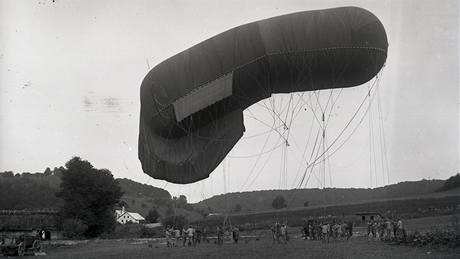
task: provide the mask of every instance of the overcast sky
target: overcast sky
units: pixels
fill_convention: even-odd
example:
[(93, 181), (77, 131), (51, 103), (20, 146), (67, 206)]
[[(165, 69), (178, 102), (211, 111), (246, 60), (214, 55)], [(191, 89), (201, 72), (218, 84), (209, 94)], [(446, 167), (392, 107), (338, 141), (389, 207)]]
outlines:
[[(192, 202), (225, 192), (296, 187), (304, 173), (309, 180), (306, 187), (374, 187), (401, 181), (438, 178), (443, 179), (459, 172), (459, 28), (458, 24), (459, 8), (457, 1), (323, 1), (304, 0), (256, 1), (122, 1), (32, 0), (28, 1), (0, 0), (0, 171), (11, 170), (15, 172), (43, 172), (45, 168), (62, 166), (73, 156), (80, 156), (99, 168), (108, 168), (118, 179), (123, 177), (167, 189), (172, 195), (185, 194)], [(176, 185), (153, 179), (143, 173), (137, 157), (137, 144), (139, 121), (139, 87), (150, 67), (210, 37), (238, 25), (287, 13), (351, 5), (366, 8), (377, 16), (385, 26), (389, 42), (387, 63), (377, 82), (341, 91), (323, 91), (315, 95), (304, 93), (302, 102), (297, 94), (292, 99), (300, 102), (288, 133), (281, 126), (277, 132), (269, 132), (273, 114), (256, 104), (245, 112), (246, 135), (233, 149), (227, 159), (205, 180), (190, 185)], [(306, 162), (311, 156), (318, 127), (311, 106), (324, 108), (330, 95), (338, 101), (324, 113), (330, 120), (325, 141), (326, 147), (337, 140), (327, 153), (330, 157), (310, 170), (305, 170)], [(283, 118), (290, 95), (272, 97)], [(338, 135), (357, 110), (357, 115), (343, 135)], [(369, 112), (357, 109), (364, 99), (366, 108), (372, 100)], [(368, 88), (373, 84), (372, 97), (365, 100)], [(283, 144), (282, 138), (287, 138), (289, 146)]]

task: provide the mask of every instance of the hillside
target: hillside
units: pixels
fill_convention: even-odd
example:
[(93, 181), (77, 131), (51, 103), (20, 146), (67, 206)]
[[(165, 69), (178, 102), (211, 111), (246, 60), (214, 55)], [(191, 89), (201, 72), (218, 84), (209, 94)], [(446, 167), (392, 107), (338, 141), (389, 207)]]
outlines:
[[(64, 168), (55, 168), (52, 170), (48, 168), (42, 173), (30, 173), (14, 174), (11, 172), (0, 173), (0, 210), (20, 210), (27, 209), (31, 210), (42, 209), (57, 209), (62, 201), (54, 195), (59, 190), (60, 182), (60, 177)], [(143, 215), (147, 215), (148, 210), (154, 207), (160, 207), (164, 205), (166, 201), (171, 200), (171, 196), (167, 190), (140, 183), (127, 179), (116, 179), (124, 193), (122, 200), (127, 208), (139, 212)]]
[(198, 208), (209, 208), (214, 212), (223, 212), (233, 210), (239, 203), (242, 212), (264, 211), (272, 209), (272, 201), (276, 196), (281, 195), (285, 198), (286, 203), (288, 207), (303, 207), (305, 202), (308, 202), (308, 206), (338, 204), (387, 199), (395, 199), (405, 197), (417, 196), (432, 193), (439, 189), (444, 184), (445, 180), (420, 180), (422, 181), (403, 182), (373, 189), (355, 188), (337, 188), (315, 189), (276, 190), (270, 190), (247, 192), (225, 194), (212, 197), (194, 205)]

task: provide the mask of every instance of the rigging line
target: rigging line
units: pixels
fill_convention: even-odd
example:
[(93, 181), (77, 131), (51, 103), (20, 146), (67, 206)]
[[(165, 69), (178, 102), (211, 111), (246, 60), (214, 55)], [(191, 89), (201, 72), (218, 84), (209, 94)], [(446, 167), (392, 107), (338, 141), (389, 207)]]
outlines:
[[(240, 141), (242, 141), (253, 138), (259, 137), (263, 135), (265, 135), (273, 131), (272, 129), (265, 131), (255, 134), (247, 136), (244, 136), (240, 138)], [(196, 134), (194, 136), (198, 137), (197, 138), (213, 140), (218, 141), (229, 141), (237, 139), (238, 138), (216, 138), (208, 137)], [(274, 129), (278, 129), (284, 126), (284, 125), (273, 126)]]
[(293, 117), (293, 119), (296, 119), (300, 113), (304, 108), (304, 104), (302, 104), (302, 102), (301, 98), (303, 97), (303, 92), (301, 96), (300, 94), (298, 100), (298, 105), (296, 107), (298, 106), (299, 107), (297, 111)]
[(283, 133), (279, 132), (277, 128), (274, 127), (269, 125), (263, 121), (255, 117), (252, 112), (248, 109), (248, 112), (251, 113), (251, 116), (246, 115), (246, 116), (255, 120), (261, 123), (270, 128), (274, 131), (278, 133), (284, 140), (286, 140), (283, 134), (284, 132)]
[(268, 150), (264, 151), (265, 152), (261, 152), (257, 154), (256, 154), (241, 156), (237, 156), (231, 155), (233, 156), (228, 156), (226, 157), (233, 158), (248, 158), (260, 156), (277, 149), (278, 148), (285, 144), (285, 142), (283, 141), (281, 142), (277, 145)]
[(382, 185), (385, 186), (385, 180), (386, 176), (384, 158), (384, 153), (383, 144), (384, 146), (382, 135), (382, 120), (380, 105), (380, 96), (378, 90), (380, 89), (377, 89), (377, 102), (378, 122), (378, 139), (380, 150), (380, 157), (382, 173)]
[(283, 159), (285, 148), (285, 146), (283, 146), (281, 150), (281, 159), (279, 175), (278, 186), (279, 189), (282, 189), (282, 180), (283, 174), (282, 176), (283, 172)]
[[(389, 172), (387, 156), (386, 143), (384, 127), (383, 119), (382, 114), (381, 101), (380, 99), (379, 88), (377, 88), (377, 94), (378, 108), (380, 123), (380, 128), (382, 140), (383, 148), (383, 154), (384, 158), (382, 158), (382, 165), (386, 165), (387, 180), (387, 184), (389, 184)], [(384, 170), (385, 172), (385, 167)]]
[[(357, 115), (363, 106), (365, 102), (368, 97), (368, 94), (366, 94), (358, 108), (355, 112), (350, 120), (345, 126), (339, 134), (328, 147), (327, 150), (331, 148), (338, 140), (348, 127)], [(329, 156), (330, 157), (336, 153), (351, 137), (356, 131), (359, 126), (363, 121), (368, 111), (368, 109), (366, 109), (363, 116), (362, 116), (360, 121), (359, 122), (352, 131), (350, 135), (345, 139), (339, 147), (332, 152)], [(383, 68), (377, 75), (375, 78), (374, 82), (372, 83), (371, 90), (375, 85), (378, 90), (379, 85), (379, 80), (380, 76), (383, 72)], [(317, 160), (316, 160), (309, 164), (309, 167), (314, 166), (317, 162)], [(304, 177), (307, 172), (307, 168), (306, 168), (304, 173)], [(302, 183), (304, 178), (303, 177), (301, 183), (299, 186), (299, 189)], [(370, 98), (373, 99), (374, 95)]]
[[(251, 187), (257, 178), (258, 178), (270, 159), (272, 155), (274, 150), (271, 150), (268, 156), (263, 165), (257, 173), (255, 177), (252, 180), (248, 187), (249, 188)], [(279, 136), (278, 141), (281, 139)], [(241, 190), (242, 192), (242, 189)]]
[[(339, 150), (343, 147), (354, 134), (359, 127), (363, 122), (366, 117), (368, 110), (369, 110), (368, 107), (367, 107), (363, 115), (359, 121), (358, 124), (356, 124), (352, 131), (347, 137), (335, 150), (330, 153), (328, 157), (330, 158), (331, 157)], [(374, 95), (370, 98), (373, 99), (375, 95)], [(377, 84), (377, 88), (378, 86), (380, 84)], [(331, 146), (330, 144), (329, 146)]]
[(372, 107), (370, 107), (369, 116), (371, 118), (372, 124), (371, 133), (372, 137), (371, 142), (372, 140), (372, 145), (374, 164), (374, 169), (375, 177), (376, 187), (378, 186), (378, 182), (377, 167), (376, 150), (375, 138), (374, 127), (374, 122), (372, 114)]
[[(308, 162), (305, 158), (306, 152), (310, 142), (311, 138), (311, 134), (313, 131), (314, 120), (311, 120), (308, 136), (307, 134), (307, 140), (305, 145), (303, 151), (301, 159), (303, 162), (305, 159), (306, 166), (308, 166)], [(297, 180), (298, 175), (299, 177), (300, 170), (302, 166), (300, 163), (299, 166), (297, 170), (296, 177), (295, 177), (293, 185)], [(315, 112), (318, 107), (319, 106), (315, 106)], [(297, 143), (295, 142), (294, 142), (295, 144)]]
[[(313, 172), (314, 172), (314, 168), (315, 164), (313, 162), (313, 166), (310, 162), (310, 165), (308, 167), (307, 166), (305, 171), (306, 173), (310, 166), (310, 173), (308, 177), (304, 187), (306, 188), (307, 185), (312, 174), (317, 178), (319, 184), (321, 184), (321, 178), (316, 176)], [(319, 146), (321, 145), (318, 145), (318, 149), (317, 147), (315, 158), (317, 158), (321, 147)], [(302, 181), (300, 184), (301, 187), (302, 183)], [(320, 132), (320, 131), (321, 130), (317, 131)]]
[[(367, 92), (366, 94), (362, 101), (355, 112), (345, 126), (328, 147), (326, 150), (327, 151), (333, 146), (344, 133), (351, 123), (355, 118), (364, 105), (368, 97), (368, 96)], [(305, 178), (305, 175), (307, 172), (308, 167), (314, 166), (319, 159), (325, 155), (323, 154), (322, 154), (318, 157), (311, 163), (309, 165), (305, 170), (303, 179)], [(378, 76), (372, 85), (371, 88), (372, 89), (376, 83), (378, 79)], [(303, 182), (303, 180), (302, 179), (300, 187)], [(367, 109), (366, 112), (367, 114)]]
[[(372, 118), (371, 116), (368, 116), (369, 128), (369, 165), (370, 183), (370, 188), (372, 188), (373, 181), (372, 166), (372, 140), (371, 142), (372, 136)], [(371, 114), (371, 100), (369, 99), (368, 109), (369, 111), (369, 115)], [(368, 94), (370, 97), (370, 88), (369, 86)]]
[[(289, 123), (288, 130), (287, 134), (286, 139), (289, 139), (290, 134), (291, 130), (292, 124), (296, 116), (294, 116), (294, 114), (298, 105), (300, 104), (301, 100), (299, 99), (298, 98), (297, 102), (293, 108), (291, 114), (291, 119)], [(301, 111), (302, 107), (302, 104), (296, 114), (297, 115)]]
[[(262, 154), (266, 152), (261, 152), (258, 156), (257, 160), (252, 168), (250, 172), (246, 178), (245, 182), (243, 184), (240, 189), (242, 190), (247, 183), (247, 182), (250, 178), (254, 172), (255, 169), (260, 159)], [(266, 140), (262, 149), (262, 151), (264, 151), (265, 147), (268, 142), (269, 136), (271, 135), (268, 135)], [(279, 135), (279, 137), (277, 141), (282, 137), (283, 137), (281, 133), (279, 133), (276, 129), (276, 131)], [(273, 126), (276, 122), (276, 118), (273, 117), (274, 121), (273, 122)], [(271, 149), (271, 152), (272, 151), (279, 147), (279, 146), (276, 147)], [(269, 152), (270, 150), (269, 151), (266, 151)]]
[[(314, 111), (310, 104), (304, 101), (302, 97), (302, 101), (304, 102), (304, 105), (307, 105), (313, 113), (314, 116), (316, 120), (319, 124), (321, 124), (319, 118), (318, 119), (316, 112), (316, 108)], [(316, 103), (317, 105), (319, 104), (317, 103)]]
[[(332, 178), (331, 170), (331, 166), (330, 159), (327, 159), (328, 165), (328, 167), (329, 177), (331, 189), (333, 187)], [(327, 140), (326, 138), (326, 142), (327, 144)], [(326, 137), (327, 139), (327, 136)]]
[(326, 128), (329, 123), (332, 113), (332, 111), (334, 107), (341, 95), (344, 88), (341, 88), (339, 92), (336, 97), (335, 101), (332, 102), (331, 108), (329, 113), (328, 118), (326, 122)]
[[(287, 185), (287, 174), (288, 166), (287, 162), (288, 152), (288, 148), (289, 144), (288, 141), (293, 120), (294, 113), (297, 106), (300, 102), (300, 100), (298, 100), (298, 102), (292, 108), (291, 115), (291, 119), (289, 123), (289, 126), (286, 126), (286, 130), (287, 130), (285, 146), (283, 147), (282, 160), (282, 166), (283, 166), (281, 174), (282, 174), (282, 188), (286, 189)], [(289, 118), (289, 110), (290, 110), (293, 98), (293, 94), (290, 94), (290, 97), (288, 106), (286, 112), (285, 121), (287, 122)]]
[[(291, 104), (293, 96), (292, 92), (291, 94), (290, 92), (290, 96), (286, 112), (285, 120), (283, 121), (287, 122), (288, 117), (289, 113), (289, 109), (291, 108)], [(287, 129), (287, 124), (286, 127)]]
[[(242, 189), (249, 179), (253, 173), (260, 159), (262, 154), (264, 151), (267, 144), (272, 131), (267, 135), (267, 138), (266, 138), (263, 146), (261, 150), (261, 152), (258, 156), (253, 166), (252, 167), (250, 172), (246, 178), (246, 179), (240, 189)], [(275, 123), (275, 122), (276, 121), (272, 122)]]
[[(333, 146), (344, 133), (346, 130), (350, 125), (357, 115), (359, 111), (360, 111), (368, 97), (368, 94), (366, 94), (358, 108), (352, 116), (352, 117), (341, 131), (335, 138), (326, 150), (326, 152)], [(324, 154), (322, 154), (312, 163), (316, 163), (316, 161), (320, 159)], [(371, 91), (374, 86), (376, 81), (375, 80), (371, 87)]]
[(316, 102), (320, 103), (319, 104), (319, 106), (322, 114), (323, 113), (324, 115), (324, 111), (319, 100), (319, 98), (320, 90), (316, 90), (315, 89), (314, 94), (316, 98)]
[(278, 114), (275, 109), (274, 107), (270, 108), (259, 103), (256, 103), (256, 105), (258, 105), (262, 107), (263, 108), (267, 109), (272, 115), (273, 118), (275, 114), (277, 118), (282, 122), (285, 127), (286, 127), (286, 125), (285, 121), (282, 120), (280, 116), (282, 115), (280, 114)]
[[(304, 159), (306, 148), (305, 149), (303, 155), (302, 155), (299, 160), (298, 158), (294, 156), (294, 157), (297, 161), (299, 165), (296, 176), (293, 183), (291, 185), (295, 186), (296, 181), (297, 183), (297, 179), (299, 176), (300, 170), (302, 166), (307, 167), (308, 165), (308, 161), (304, 160), (305, 158)], [(299, 151), (300, 151), (300, 149), (297, 144), (296, 146)], [(306, 147), (309, 145), (304, 146)], [(302, 164), (305, 163), (305, 165)], [(295, 141), (294, 143), (296, 143)]]
[(327, 111), (327, 109), (328, 107), (333, 94), (334, 89), (330, 89), (330, 93), (328, 99), (326, 103), (326, 105), (324, 109), (324, 113), (328, 112)]
[[(302, 177), (298, 188), (300, 188), (302, 185), (304, 181), (308, 170), (311, 166), (310, 162), (313, 156), (314, 152), (316, 148), (317, 143), (319, 134), (321, 130), (319, 127), (318, 129), (315, 140), (310, 157), (309, 161), (307, 163), (308, 165), (306, 166)], [(310, 178), (311, 172), (309, 176), (308, 178)], [(308, 184), (308, 179), (307, 182)]]
[[(326, 155), (325, 147), (326, 129), (324, 123), (325, 125), (324, 113), (323, 116), (323, 124), (322, 145), (323, 153), (325, 153)], [(323, 164), (323, 190), (326, 186), (326, 161), (324, 161)]]

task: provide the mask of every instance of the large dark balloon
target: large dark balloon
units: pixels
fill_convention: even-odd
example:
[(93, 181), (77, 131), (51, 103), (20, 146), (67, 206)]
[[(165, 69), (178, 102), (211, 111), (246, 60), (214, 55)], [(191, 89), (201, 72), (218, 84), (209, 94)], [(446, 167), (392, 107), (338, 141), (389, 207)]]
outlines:
[(360, 85), (372, 79), (382, 67), (386, 60), (388, 44), (384, 28), (380, 21), (369, 11), (354, 7), (345, 7), (332, 9), (302, 12), (279, 16), (247, 24), (231, 29), (202, 42), (160, 63), (149, 72), (142, 83), (139, 143), (139, 156), (144, 172), (155, 178), (177, 183), (192, 183), (208, 177), (242, 136), (245, 129), (243, 122), (243, 110), (249, 106), (276, 93), (286, 93), (324, 89), (350, 87)]

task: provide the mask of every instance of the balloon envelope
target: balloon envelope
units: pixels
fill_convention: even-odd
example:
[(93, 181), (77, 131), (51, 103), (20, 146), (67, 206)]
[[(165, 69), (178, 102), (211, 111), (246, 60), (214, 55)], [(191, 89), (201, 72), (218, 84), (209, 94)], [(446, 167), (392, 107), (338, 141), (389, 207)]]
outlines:
[(168, 59), (156, 66), (146, 75), (141, 86), (141, 104), (138, 155), (144, 172), (155, 178), (177, 183), (192, 183), (208, 177), (242, 136), (245, 129), (243, 122), (243, 110), (251, 105), (276, 93), (286, 93), (358, 86), (372, 79), (380, 70), (386, 61), (388, 44), (385, 30), (378, 18), (368, 11), (357, 7), (338, 8), (294, 13), (271, 18), (243, 25), (226, 31), (200, 43)]

